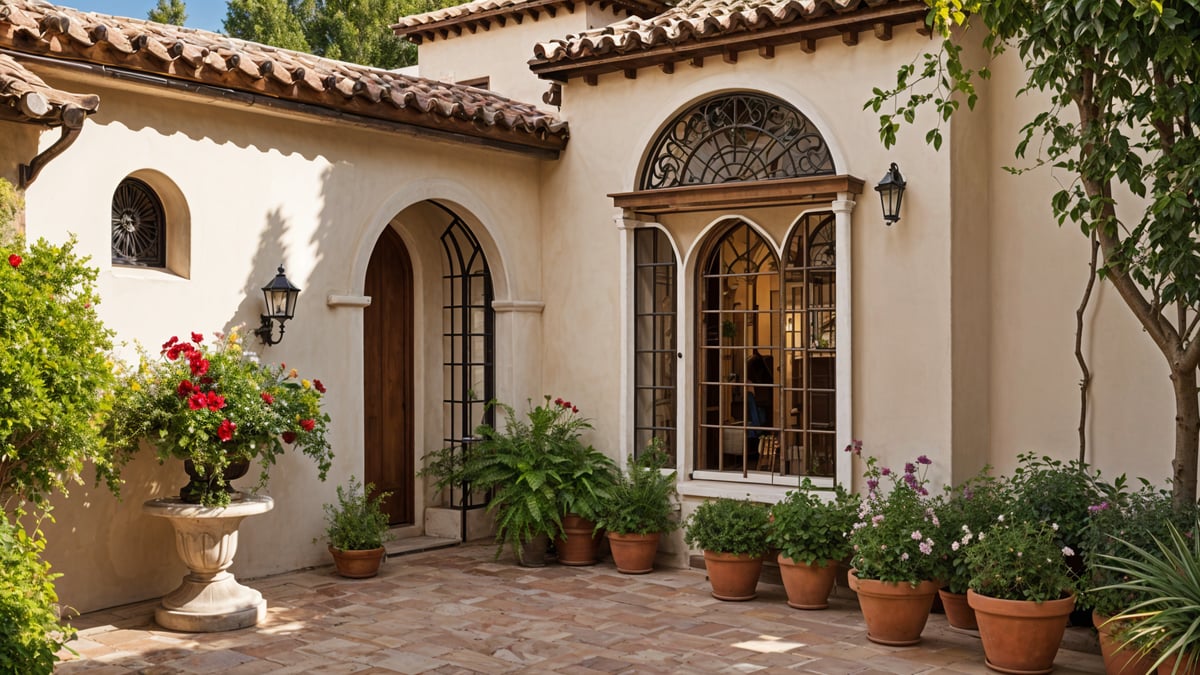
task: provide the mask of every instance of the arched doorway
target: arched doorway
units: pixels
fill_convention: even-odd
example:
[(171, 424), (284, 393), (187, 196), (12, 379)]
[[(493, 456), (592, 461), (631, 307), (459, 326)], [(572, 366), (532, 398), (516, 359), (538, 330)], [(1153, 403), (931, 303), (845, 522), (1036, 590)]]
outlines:
[(363, 293), (371, 298), (371, 304), (365, 308), (363, 318), (365, 482), (374, 483), (376, 490), (393, 493), (383, 504), (391, 525), (410, 525), (415, 523), (414, 400), (414, 343), (413, 270), (408, 250), (397, 231), (389, 226), (384, 229), (375, 245), (368, 265)]

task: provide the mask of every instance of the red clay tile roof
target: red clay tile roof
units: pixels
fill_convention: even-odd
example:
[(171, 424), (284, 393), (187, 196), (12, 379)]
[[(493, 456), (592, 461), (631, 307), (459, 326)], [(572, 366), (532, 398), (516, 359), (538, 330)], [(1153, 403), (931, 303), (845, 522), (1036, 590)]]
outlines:
[[(439, 37), (446, 37), (452, 32), (458, 36), (465, 27), (473, 32), (480, 26), (487, 28), (494, 22), (504, 25), (510, 18), (520, 24), (524, 16), (529, 15), (536, 20), (543, 11), (553, 17), (560, 8), (574, 13), (575, 0), (476, 0), (465, 4), (401, 18), (391, 27), (396, 35), (405, 36), (416, 44)], [(585, 2), (597, 2), (601, 8), (611, 5), (616, 10), (626, 14), (646, 17), (653, 16), (668, 8), (668, 4), (659, 0), (585, 0)]]
[[(683, 0), (679, 4), (652, 18), (631, 17), (617, 23), (535, 45), (531, 68), (540, 74), (560, 79), (560, 75), (545, 75), (550, 72), (576, 74), (575, 69), (589, 63), (658, 52), (677, 61), (692, 58), (687, 49), (718, 42), (727, 47), (742, 41), (741, 49), (748, 49), (745, 43), (775, 45), (855, 31), (863, 27), (882, 26), (875, 32), (882, 39), (889, 39), (891, 25), (920, 21), (928, 10), (924, 3), (914, 0)], [(620, 70), (620, 66), (591, 71)]]
[(325, 110), (380, 120), (407, 128), (418, 127), (457, 138), (474, 137), (486, 143), (512, 149), (554, 153), (564, 148), (569, 134), (565, 122), (533, 105), (517, 102), (484, 91), (262, 45), (211, 32), (58, 7), (39, 0), (0, 0), (0, 49), (148, 73), (286, 100)]
[(52, 88), (35, 74), (8, 55), (0, 53), (0, 118), (39, 123), (48, 126), (59, 126), (65, 123), (69, 126), (78, 126), (88, 114), (95, 112), (99, 106), (99, 97), (92, 95), (80, 95)]

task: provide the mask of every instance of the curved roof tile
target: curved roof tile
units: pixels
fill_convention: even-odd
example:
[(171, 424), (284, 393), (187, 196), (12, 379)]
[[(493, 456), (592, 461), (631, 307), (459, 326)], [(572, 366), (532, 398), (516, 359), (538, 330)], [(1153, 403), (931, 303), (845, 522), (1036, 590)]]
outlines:
[(99, 106), (99, 97), (92, 95), (83, 95), (67, 92), (51, 87), (20, 63), (8, 55), (0, 54), (0, 101), (6, 114), (20, 121), (40, 123), (49, 126), (57, 126), (63, 124), (74, 125), (82, 122), (83, 117), (96, 111)]
[[(435, 25), (446, 26), (467, 22), (477, 19), (506, 17), (543, 7), (572, 5), (575, 0), (475, 0), (464, 4), (423, 13), (402, 17), (391, 27), (396, 34), (401, 36), (419, 33)], [(604, 4), (610, 4), (632, 15), (651, 16), (665, 10), (670, 5), (660, 0), (584, 0)]]
[(65, 8), (39, 0), (0, 0), (0, 46), (8, 50), (112, 66), (278, 98), (372, 118), (496, 140), (511, 145), (554, 151), (564, 148), (568, 135), (567, 125), (550, 112), (478, 89), (431, 80), (267, 46), (207, 31)]

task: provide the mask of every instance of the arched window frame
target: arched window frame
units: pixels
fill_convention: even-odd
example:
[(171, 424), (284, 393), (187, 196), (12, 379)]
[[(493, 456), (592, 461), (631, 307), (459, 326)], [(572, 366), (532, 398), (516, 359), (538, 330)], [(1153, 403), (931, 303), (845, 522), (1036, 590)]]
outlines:
[(156, 191), (145, 181), (132, 177), (127, 177), (115, 188), (111, 204), (111, 253), (113, 265), (165, 269), (167, 265), (167, 239), (168, 235), (166, 213), (162, 200)]

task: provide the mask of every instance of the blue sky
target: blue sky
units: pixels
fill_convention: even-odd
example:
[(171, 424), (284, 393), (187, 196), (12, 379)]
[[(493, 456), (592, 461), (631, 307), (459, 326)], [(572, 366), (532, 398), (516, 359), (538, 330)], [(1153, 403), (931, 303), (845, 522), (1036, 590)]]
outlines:
[[(121, 16), (145, 19), (149, 11), (157, 5), (157, 0), (50, 0), (56, 4), (86, 11), (92, 11)], [(187, 17), (186, 26), (221, 32), (221, 25), (226, 13), (226, 0), (186, 0)]]

